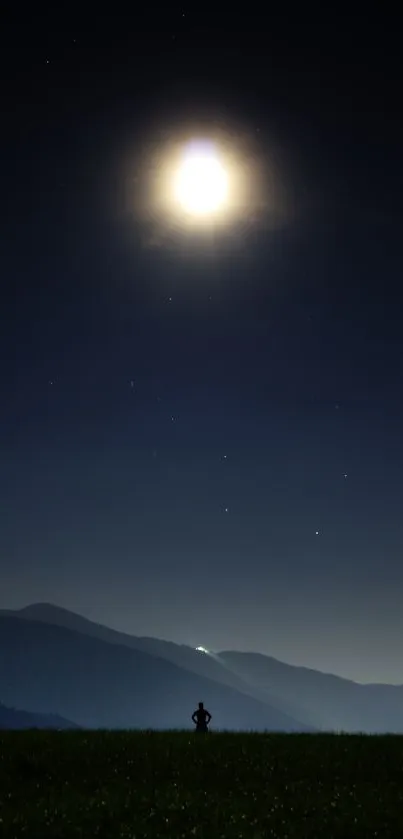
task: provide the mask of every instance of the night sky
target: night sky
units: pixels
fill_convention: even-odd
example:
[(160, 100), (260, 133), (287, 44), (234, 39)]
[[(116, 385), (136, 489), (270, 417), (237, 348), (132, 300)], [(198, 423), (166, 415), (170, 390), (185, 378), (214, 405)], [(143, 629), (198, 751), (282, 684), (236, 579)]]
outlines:
[[(403, 374), (401, 45), (394, 20), (350, 18), (337, 21), (273, 18), (268, 23), (247, 8), (222, 18), (213, 8), (190, 6), (133, 15), (85, 17), (71, 7), (63, 17), (9, 15), (1, 35), (3, 129), (1, 137), (1, 297), (0, 608), (18, 608), (37, 601), (50, 601), (122, 630), (215, 649), (253, 650), (364, 681), (403, 682), (402, 656), (403, 532)], [(150, 199), (150, 186), (166, 144), (186, 131), (218, 132), (239, 153), (246, 179), (253, 179), (241, 217), (234, 225), (190, 234), (157, 213)]]

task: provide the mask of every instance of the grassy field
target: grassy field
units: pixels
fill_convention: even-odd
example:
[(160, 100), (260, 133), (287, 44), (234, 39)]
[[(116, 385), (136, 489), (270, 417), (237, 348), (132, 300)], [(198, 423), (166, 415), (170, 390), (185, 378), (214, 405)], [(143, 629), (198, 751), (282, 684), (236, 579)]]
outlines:
[(61, 837), (151, 837), (202, 837), (208, 839), (235, 837), (283, 837), (303, 839), (371, 837), (400, 839), (403, 835), (403, 737), (392, 736), (244, 734), (210, 733), (206, 736), (183, 732), (29, 732), (0, 732), (0, 835), (3, 839)]

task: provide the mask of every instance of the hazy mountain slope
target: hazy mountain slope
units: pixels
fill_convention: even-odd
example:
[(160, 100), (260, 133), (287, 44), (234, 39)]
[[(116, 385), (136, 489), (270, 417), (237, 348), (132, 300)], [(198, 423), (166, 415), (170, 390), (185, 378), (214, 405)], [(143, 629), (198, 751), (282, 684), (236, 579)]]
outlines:
[(180, 668), (168, 661), (121, 645), (114, 645), (62, 627), (3, 615), (0, 619), (0, 679), (3, 700), (10, 705), (29, 707), (33, 712), (46, 713), (53, 712), (88, 727), (185, 727), (190, 724), (190, 715), (198, 701), (202, 698), (213, 715), (215, 728), (244, 729), (303, 730), (304, 726), (270, 706), (242, 694), (227, 686)]
[(311, 727), (351, 731), (403, 731), (403, 686), (375, 685), (360, 685), (347, 679), (306, 668), (289, 665), (268, 656), (254, 653), (240, 653), (233, 651), (225, 651), (215, 655), (204, 655), (187, 646), (152, 638), (137, 637), (121, 633), (90, 621), (78, 615), (50, 604), (36, 604), (10, 614), (26, 620), (31, 618), (76, 629), (89, 636), (101, 638), (111, 644), (120, 644), (167, 660), (191, 672), (230, 686), (262, 702)]
[(78, 728), (75, 724), (56, 715), (45, 715), (33, 713), (23, 710), (8, 707), (0, 703), (0, 729), (25, 729), (30, 728), (53, 729), (63, 729)]
[(94, 622), (75, 613), (52, 604), (37, 603), (15, 612), (0, 613), (30, 620), (35, 620), (72, 629), (112, 644), (121, 644), (165, 659), (189, 671), (224, 684), (273, 706), (294, 718), (299, 719), (297, 705), (286, 701), (284, 697), (280, 699), (243, 678), (226, 665), (226, 662), (213, 655), (206, 655), (188, 646), (149, 637), (139, 637), (120, 632)]
[(355, 731), (380, 732), (403, 732), (403, 686), (379, 685), (362, 685), (340, 677), (306, 668), (289, 665), (270, 657), (254, 653), (243, 653), (232, 651), (223, 651), (217, 655), (236, 673), (249, 682), (287, 702), (293, 707), (293, 702), (300, 710), (300, 718), (307, 722), (313, 719), (318, 727)]

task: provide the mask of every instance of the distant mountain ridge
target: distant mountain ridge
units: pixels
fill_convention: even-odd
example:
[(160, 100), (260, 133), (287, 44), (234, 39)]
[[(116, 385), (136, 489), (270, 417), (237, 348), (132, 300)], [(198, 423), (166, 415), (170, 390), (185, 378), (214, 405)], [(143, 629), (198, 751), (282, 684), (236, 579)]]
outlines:
[(186, 728), (192, 725), (190, 716), (201, 697), (213, 715), (215, 728), (295, 731), (309, 728), (277, 709), (216, 680), (191, 672), (166, 659), (120, 644), (110, 643), (65, 627), (2, 613), (0, 617), (0, 681), (5, 704), (25, 707), (36, 713), (45, 713), (51, 708), (55, 713), (72, 720), (82, 727), (126, 728)]
[(44, 729), (76, 729), (78, 726), (56, 715), (51, 714), (47, 715), (34, 713), (19, 709), (7, 707), (0, 702), (0, 729), (16, 730), (21, 729), (35, 728)]
[[(174, 695), (180, 680), (185, 678), (194, 701), (201, 697), (206, 703), (214, 685), (218, 727), (225, 727), (225, 702), (242, 702), (243, 708), (227, 727), (268, 728), (286, 730), (304, 730), (308, 729), (403, 733), (403, 686), (375, 685), (362, 685), (341, 677), (287, 664), (262, 654), (227, 651), (207, 655), (187, 646), (152, 638), (134, 636), (114, 630), (69, 611), (50, 604), (34, 604), (16, 612), (0, 612), (0, 629), (2, 620), (9, 619), (36, 626), (36, 636), (40, 624), (66, 630), (76, 636), (75, 656), (78, 652), (77, 637), (104, 643), (104, 654), (109, 659), (105, 649), (125, 649), (136, 655), (136, 659), (128, 659), (134, 668), (140, 665), (145, 669), (139, 671), (147, 684), (147, 672), (159, 673), (161, 701), (168, 695)], [(175, 724), (184, 727), (187, 711), (184, 706), (180, 714), (175, 716)], [(0, 679), (2, 655), (2, 635), (0, 631)], [(225, 700), (222, 692), (220, 700), (217, 692), (230, 691)], [(263, 719), (262, 707), (266, 708), (267, 724)], [(78, 719), (73, 713), (67, 713), (68, 718)], [(168, 663), (175, 669), (166, 671)]]
[[(267, 703), (271, 700), (273, 705), (283, 712), (298, 719), (298, 707), (292, 702), (272, 696), (265, 690), (260, 690), (258, 686), (252, 685), (246, 680), (227, 666), (224, 660), (214, 654), (207, 656), (191, 647), (168, 641), (145, 636), (134, 636), (110, 628), (92, 621), (78, 614), (52, 604), (44, 603), (37, 603), (24, 608), (16, 612), (7, 612), (7, 614), (20, 617), (27, 620), (31, 619), (72, 629), (113, 644), (123, 644), (129, 647), (169, 661), (192, 672), (227, 685)], [(308, 721), (305, 725), (312, 726)], [(0, 616), (5, 613), (0, 610)]]

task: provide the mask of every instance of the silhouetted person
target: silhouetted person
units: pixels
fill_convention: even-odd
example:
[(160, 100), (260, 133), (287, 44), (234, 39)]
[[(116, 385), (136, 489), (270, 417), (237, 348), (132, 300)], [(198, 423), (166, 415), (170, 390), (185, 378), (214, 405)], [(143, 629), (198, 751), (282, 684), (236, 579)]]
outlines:
[(208, 726), (213, 716), (204, 708), (203, 702), (199, 702), (197, 711), (196, 709), (192, 716), (192, 720), (196, 727), (196, 732), (208, 732)]

